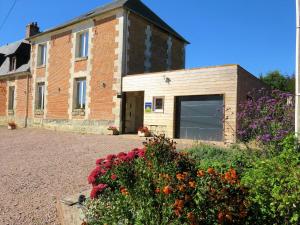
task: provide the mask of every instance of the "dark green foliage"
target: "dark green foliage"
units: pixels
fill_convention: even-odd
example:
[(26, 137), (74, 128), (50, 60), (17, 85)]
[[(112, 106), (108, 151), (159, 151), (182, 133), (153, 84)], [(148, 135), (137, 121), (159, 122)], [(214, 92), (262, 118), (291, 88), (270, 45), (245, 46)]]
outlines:
[(276, 70), (274, 71), (272, 71), (263, 76), (260, 76), (260, 79), (267, 84), (273, 89), (282, 90), (280, 91), (286, 92), (295, 93), (295, 77), (294, 75), (290, 76), (287, 76), (280, 73), (280, 71)]

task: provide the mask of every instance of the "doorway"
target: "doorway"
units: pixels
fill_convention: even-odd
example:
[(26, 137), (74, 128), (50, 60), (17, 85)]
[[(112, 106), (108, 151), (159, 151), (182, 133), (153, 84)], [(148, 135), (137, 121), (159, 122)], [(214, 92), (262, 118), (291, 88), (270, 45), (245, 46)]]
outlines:
[(144, 122), (144, 92), (128, 92), (126, 93), (125, 94), (125, 115), (125, 125), (124, 129), (125, 133), (130, 134), (132, 134), (137, 133), (139, 128), (143, 126)]

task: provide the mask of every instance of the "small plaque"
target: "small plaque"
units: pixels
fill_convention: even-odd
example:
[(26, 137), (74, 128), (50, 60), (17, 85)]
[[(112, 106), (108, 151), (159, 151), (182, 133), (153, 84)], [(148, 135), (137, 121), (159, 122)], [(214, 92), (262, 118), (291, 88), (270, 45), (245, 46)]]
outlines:
[(152, 110), (152, 102), (146, 102), (145, 105), (145, 112), (150, 113)]

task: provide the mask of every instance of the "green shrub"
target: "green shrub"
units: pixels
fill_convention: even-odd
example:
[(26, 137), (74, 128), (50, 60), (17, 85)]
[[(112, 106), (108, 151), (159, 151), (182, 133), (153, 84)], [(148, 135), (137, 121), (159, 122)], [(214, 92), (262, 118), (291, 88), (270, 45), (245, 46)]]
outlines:
[(245, 169), (251, 167), (252, 163), (262, 156), (261, 152), (256, 150), (242, 149), (237, 146), (233, 146), (229, 148), (213, 146), (204, 144), (200, 144), (193, 147), (192, 149), (183, 150), (188, 153), (190, 157), (196, 161), (197, 168), (202, 169), (206, 169), (210, 167), (213, 167), (221, 172), (227, 170), (232, 167), (236, 169), (240, 175), (243, 173)]
[(249, 188), (250, 195), (249, 199), (253, 206), (256, 206), (257, 214), (256, 213), (257, 220), (261, 221), (261, 224), (300, 224), (300, 155), (298, 151), (294, 150), (294, 147), (288, 139), (284, 144), (284, 149), (281, 154), (272, 158), (258, 161), (254, 163), (253, 168), (245, 172), (242, 179), (242, 183)]

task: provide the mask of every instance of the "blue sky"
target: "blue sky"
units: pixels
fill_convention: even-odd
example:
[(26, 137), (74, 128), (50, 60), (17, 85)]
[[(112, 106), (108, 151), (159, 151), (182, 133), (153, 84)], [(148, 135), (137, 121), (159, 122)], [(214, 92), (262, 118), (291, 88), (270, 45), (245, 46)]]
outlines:
[[(239, 64), (249, 71), (256, 75), (277, 69), (286, 74), (292, 74), (295, 70), (295, 0), (289, 0), (176, 0), (155, 0), (142, 0), (146, 4), (182, 35), (191, 42), (187, 49), (187, 68), (226, 64)], [(110, 1), (108, 0), (17, 0), (16, 5), (6, 23), (0, 32), (0, 46), (24, 38), (26, 24), (33, 21), (37, 21), (43, 30), (53, 27)], [(3, 20), (14, 0), (0, 0), (0, 25)]]

